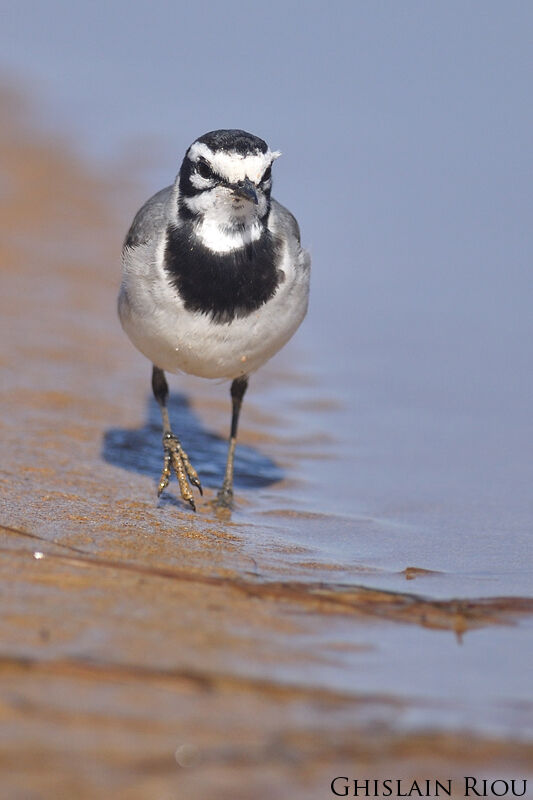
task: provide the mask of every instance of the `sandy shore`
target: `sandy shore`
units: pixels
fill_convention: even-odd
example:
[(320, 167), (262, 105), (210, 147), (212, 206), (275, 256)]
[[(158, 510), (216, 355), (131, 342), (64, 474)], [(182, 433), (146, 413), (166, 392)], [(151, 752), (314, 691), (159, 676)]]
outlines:
[[(306, 562), (297, 576), (264, 555), (268, 570), (243, 544), (242, 526), (214, 516), (209, 506), (223, 463), (228, 398), (174, 399), (174, 413), (191, 420), (192, 444), (208, 477), (206, 496), (195, 518), (182, 507), (174, 489), (159, 506), (155, 501), (159, 436), (155, 421), (143, 417), (149, 370), (121, 333), (114, 311), (121, 238), (126, 223), (108, 201), (116, 188), (95, 175), (63, 144), (37, 137), (15, 97), (3, 96), (0, 135), (2, 217), (8, 233), (0, 245), (2, 284), (1, 513), (0, 522), (2, 606), (0, 640), (2, 793), (7, 798), (118, 798), (160, 800), (180, 798), (327, 798), (335, 775), (378, 777), (530, 776), (533, 749), (527, 736), (506, 737), (412, 723), (424, 719), (425, 705), (396, 694), (359, 691), (357, 673), (349, 690), (317, 679), (343, 651), (343, 636), (333, 634), (336, 625), (350, 627), (352, 650), (365, 649), (370, 631), (386, 639), (399, 625), (448, 632), (459, 641), (468, 632), (530, 620), (533, 602), (521, 598), (441, 602), (416, 595), (416, 571), (406, 575), (408, 592), (401, 594), (328, 582)], [(289, 486), (290, 478), (276, 470), (276, 441), (263, 432), (261, 411), (252, 404), (243, 427), (243, 445), (270, 453), (262, 456), (265, 481)], [(269, 525), (284, 525), (282, 512), (269, 517)]]

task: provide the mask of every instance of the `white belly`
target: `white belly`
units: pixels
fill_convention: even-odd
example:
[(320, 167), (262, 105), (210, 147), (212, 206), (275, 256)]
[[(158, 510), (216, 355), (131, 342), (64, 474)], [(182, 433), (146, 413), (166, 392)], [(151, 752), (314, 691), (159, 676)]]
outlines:
[(184, 372), (201, 377), (230, 379), (253, 372), (274, 355), (292, 336), (304, 318), (307, 308), (309, 285), (308, 255), (301, 251), (301, 265), (284, 265), (285, 279), (279, 286), (274, 296), (257, 310), (244, 317), (238, 317), (230, 322), (216, 323), (207, 314), (187, 311), (165, 276), (154, 266), (152, 273), (138, 267), (141, 254), (137, 253), (131, 264), (125, 265), (123, 283), (119, 300), (119, 313), (122, 325), (133, 344), (158, 367), (170, 372)]

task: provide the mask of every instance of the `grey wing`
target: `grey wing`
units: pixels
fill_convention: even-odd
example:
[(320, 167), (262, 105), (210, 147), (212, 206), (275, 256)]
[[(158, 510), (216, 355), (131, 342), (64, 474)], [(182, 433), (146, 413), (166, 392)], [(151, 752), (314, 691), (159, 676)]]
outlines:
[(124, 247), (134, 247), (142, 244), (146, 244), (156, 237), (166, 222), (166, 215), (167, 205), (172, 192), (173, 186), (168, 186), (155, 194), (146, 202), (136, 214), (124, 241)]
[(273, 198), (272, 197), (271, 206), (274, 212), (278, 223), (286, 232), (289, 236), (293, 236), (297, 241), (299, 245), (301, 241), (299, 224), (293, 214), (286, 208)]
[(300, 233), (298, 222), (292, 213), (278, 202), (272, 198), (272, 210), (274, 217), (274, 227), (286, 240), (289, 251), (292, 255), (294, 267), (302, 280), (306, 281), (308, 286), (310, 272), (311, 260), (309, 252), (301, 246)]

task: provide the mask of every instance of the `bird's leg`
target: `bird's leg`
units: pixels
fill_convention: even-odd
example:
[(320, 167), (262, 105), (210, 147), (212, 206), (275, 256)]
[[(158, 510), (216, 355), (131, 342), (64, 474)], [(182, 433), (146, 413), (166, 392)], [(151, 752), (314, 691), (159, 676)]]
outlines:
[(238, 424), (242, 401), (248, 385), (248, 376), (243, 376), (233, 380), (231, 387), (232, 409), (232, 415), (231, 428), (228, 452), (225, 474), (223, 485), (219, 491), (217, 497), (217, 506), (225, 508), (230, 508), (233, 500), (233, 487), (234, 459), (237, 437)]
[(152, 375), (152, 389), (161, 411), (163, 431), (164, 464), (158, 488), (158, 498), (167, 486), (171, 475), (171, 467), (176, 475), (183, 500), (189, 503), (192, 509), (196, 511), (192, 492), (189, 483), (197, 488), (202, 496), (202, 488), (196, 471), (192, 466), (187, 455), (183, 449), (178, 438), (171, 430), (167, 408), (168, 386), (165, 376), (164, 371), (154, 365)]

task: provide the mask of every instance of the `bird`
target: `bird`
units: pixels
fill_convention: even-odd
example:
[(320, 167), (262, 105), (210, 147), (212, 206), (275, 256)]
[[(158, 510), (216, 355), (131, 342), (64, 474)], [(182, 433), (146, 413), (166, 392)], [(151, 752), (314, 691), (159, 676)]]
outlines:
[(165, 489), (174, 470), (182, 499), (196, 512), (193, 487), (203, 494), (200, 479), (170, 422), (167, 408), (168, 386), (165, 373), (186, 373), (202, 378), (231, 380), (231, 421), (225, 475), (214, 505), (232, 509), (234, 461), (240, 411), (250, 376), (283, 347), (298, 329), (307, 312), (310, 280), (310, 254), (301, 246), (299, 224), (291, 212), (271, 197), (273, 163), (282, 153), (271, 150), (262, 138), (239, 129), (216, 129), (197, 138), (187, 150), (174, 183), (154, 194), (138, 211), (125, 238), (122, 250), (122, 278), (118, 300), (118, 313), (122, 327), (134, 346), (152, 363), (152, 390), (161, 412), (163, 435), (163, 468), (158, 487), (158, 498)]

